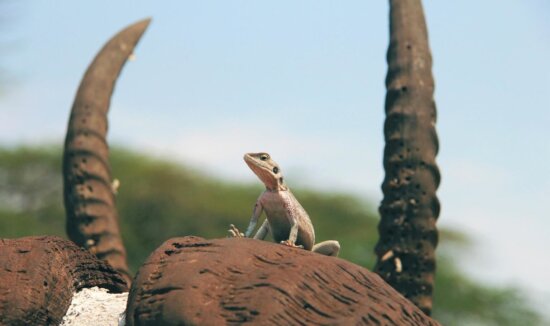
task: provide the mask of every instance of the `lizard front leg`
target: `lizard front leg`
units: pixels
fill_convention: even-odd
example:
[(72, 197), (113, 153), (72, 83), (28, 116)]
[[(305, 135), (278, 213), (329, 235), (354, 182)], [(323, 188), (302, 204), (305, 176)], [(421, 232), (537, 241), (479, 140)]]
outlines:
[[(230, 237), (250, 237), (250, 236), (254, 230), (257, 224), (257, 222), (263, 210), (263, 208), (259, 200), (258, 200), (255, 205), (253, 209), (253, 213), (246, 231), (244, 234), (239, 231), (239, 229), (232, 224), (230, 225), (230, 229), (228, 230)], [(261, 230), (263, 232), (260, 227), (258, 234)]]
[(256, 226), (259, 218), (263, 211), (263, 207), (259, 199), (255, 204), (253, 209), (253, 213), (246, 231), (245, 233), (245, 237), (250, 237)]
[(230, 225), (230, 229), (228, 230), (230, 237), (250, 237), (255, 229), (258, 220), (263, 211), (263, 207), (261, 203), (261, 199), (263, 195), (263, 192), (257, 200), (253, 208), (252, 216), (250, 220), (249, 224), (244, 234), (239, 231), (233, 224)]
[[(254, 239), (263, 240), (264, 240), (268, 233), (270, 228), (268, 220), (266, 219), (255, 234)], [(230, 224), (230, 228), (228, 231), (230, 235), (230, 237), (238, 237), (240, 238), (245, 237), (245, 234), (240, 232), (233, 224)]]

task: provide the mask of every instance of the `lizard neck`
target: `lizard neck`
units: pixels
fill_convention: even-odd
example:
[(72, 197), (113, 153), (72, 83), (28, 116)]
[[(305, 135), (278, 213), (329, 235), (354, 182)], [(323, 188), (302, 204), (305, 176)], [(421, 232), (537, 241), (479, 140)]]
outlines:
[(271, 192), (275, 192), (288, 191), (288, 187), (283, 183), (285, 182), (278, 181), (275, 187), (265, 184), (266, 188), (267, 191)]

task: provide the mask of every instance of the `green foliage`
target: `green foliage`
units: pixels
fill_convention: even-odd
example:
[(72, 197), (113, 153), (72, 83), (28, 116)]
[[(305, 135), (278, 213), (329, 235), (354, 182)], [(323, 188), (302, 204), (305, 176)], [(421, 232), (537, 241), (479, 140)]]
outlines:
[(0, 149), (0, 237), (19, 237), (29, 235), (40, 235), (44, 234), (65, 236), (65, 231), (64, 211), (62, 205), (62, 188), (60, 151), (51, 147), (35, 148)]
[[(224, 237), (229, 224), (233, 223), (242, 228), (246, 227), (254, 202), (263, 188), (259, 184), (251, 185), (223, 182), (177, 164), (151, 158), (141, 154), (115, 149), (111, 155), (113, 176), (121, 181), (117, 202), (122, 232), (131, 268), (134, 272), (151, 252), (163, 242), (171, 237), (193, 235), (209, 238)], [(0, 149), (0, 237), (18, 237), (30, 235), (52, 234), (64, 236), (64, 213), (62, 202), (61, 154), (58, 147)], [(468, 243), (467, 237), (457, 232), (442, 230), (440, 242), (446, 245), (439, 251), (434, 310), (434, 317), (445, 325), (543, 325), (541, 318), (528, 304), (519, 290), (510, 288), (492, 288), (478, 284), (464, 276), (451, 260), (452, 255), (443, 248), (448, 245), (454, 250), (463, 250)], [(378, 215), (373, 207), (351, 196), (321, 193), (302, 189), (293, 189), (294, 193), (313, 218), (318, 240), (338, 239), (342, 246), (341, 257), (363, 266), (370, 267), (374, 264), (373, 249), (378, 236), (377, 231)]]
[(539, 314), (529, 307), (529, 303), (520, 290), (512, 288), (493, 288), (480, 285), (465, 277), (448, 257), (439, 255), (438, 260), (438, 267), (436, 276), (435, 307), (433, 317), (448, 326), (459, 325), (480, 325), (503, 326), (528, 325), (547, 325)]

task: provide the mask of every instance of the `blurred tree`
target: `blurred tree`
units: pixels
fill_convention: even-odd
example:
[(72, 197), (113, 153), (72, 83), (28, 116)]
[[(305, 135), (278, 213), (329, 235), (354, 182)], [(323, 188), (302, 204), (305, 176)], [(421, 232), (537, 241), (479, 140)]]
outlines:
[[(127, 248), (130, 267), (135, 270), (153, 250), (170, 237), (192, 235), (208, 238), (225, 237), (229, 223), (246, 226), (251, 207), (262, 188), (258, 182), (254, 186), (220, 181), (183, 166), (115, 148), (111, 152), (113, 175), (122, 181), (116, 203), (119, 209), (122, 234)], [(61, 147), (43, 147), (0, 149), (0, 237), (6, 238), (47, 234), (64, 236), (64, 212), (62, 204), (61, 159)], [(492, 288), (478, 284), (460, 273), (451, 259), (451, 252), (444, 249), (463, 250), (464, 236), (457, 233), (441, 230), (442, 245), (439, 255), (438, 286), (435, 293), (434, 317), (445, 325), (541, 325), (545, 323), (538, 314), (532, 309), (519, 290), (508, 288)], [(295, 193), (310, 214), (315, 224), (318, 240), (337, 239), (342, 243), (341, 257), (363, 266), (372, 266), (376, 257), (370, 251), (377, 239), (376, 228), (378, 217), (371, 206), (351, 196), (318, 192), (293, 188)]]

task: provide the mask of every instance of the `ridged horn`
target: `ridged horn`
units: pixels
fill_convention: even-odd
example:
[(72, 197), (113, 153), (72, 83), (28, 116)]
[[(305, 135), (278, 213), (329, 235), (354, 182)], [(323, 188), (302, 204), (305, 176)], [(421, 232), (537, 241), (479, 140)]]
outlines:
[(421, 0), (390, 0), (390, 43), (387, 54), (388, 68), (386, 83), (387, 90), (385, 107), (386, 115), (384, 130), (385, 139), (384, 166), (386, 174), (382, 186), (384, 197), (379, 209), (381, 218), (378, 228), (380, 237), (375, 250), (378, 258), (375, 271), (392, 286), (419, 307), (427, 314), (431, 313), (435, 270), (435, 248), (439, 239), (436, 222), (441, 208), (436, 193), (440, 180), (439, 170), (435, 160), (438, 149), (438, 140), (435, 128), (436, 109), (433, 97), (434, 83), (431, 70), (432, 60), (428, 42), (427, 30)]
[(152, 19), (144, 19), (125, 28), (108, 41), (96, 56), (88, 68), (81, 82), (73, 104), (67, 130), (63, 158), (64, 200), (66, 212), (66, 230), (69, 238), (79, 246), (87, 248), (99, 258), (105, 260), (123, 275), (129, 286), (131, 278), (126, 259), (126, 251), (121, 238), (109, 158), (109, 152), (106, 136), (108, 125), (107, 115), (110, 105), (111, 96), (117, 79), (124, 65)]

